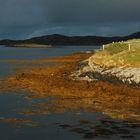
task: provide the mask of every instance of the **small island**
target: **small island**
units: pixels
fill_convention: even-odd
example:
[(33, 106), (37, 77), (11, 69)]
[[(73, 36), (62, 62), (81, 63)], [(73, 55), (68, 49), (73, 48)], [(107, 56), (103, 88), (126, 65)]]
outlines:
[(41, 44), (29, 43), (18, 43), (20, 44), (16, 43), (15, 44), (7, 45), (10, 47), (25, 48), (51, 48), (53, 46), (51, 45), (45, 45)]

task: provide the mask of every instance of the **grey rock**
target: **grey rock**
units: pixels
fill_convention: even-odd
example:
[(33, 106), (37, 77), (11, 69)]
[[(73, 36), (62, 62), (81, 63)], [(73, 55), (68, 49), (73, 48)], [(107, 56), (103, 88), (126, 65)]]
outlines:
[(73, 72), (72, 76), (78, 78), (76, 79), (92, 81), (96, 79), (101, 80), (105, 80), (113, 82), (120, 82), (126, 84), (133, 85), (139, 87), (140, 87), (140, 68), (130, 67), (115, 67), (117, 66), (112, 67), (108, 67), (97, 65), (91, 62), (89, 57), (89, 59), (85, 61), (82, 62), (84, 63), (80, 66), (78, 71), (77, 72)]

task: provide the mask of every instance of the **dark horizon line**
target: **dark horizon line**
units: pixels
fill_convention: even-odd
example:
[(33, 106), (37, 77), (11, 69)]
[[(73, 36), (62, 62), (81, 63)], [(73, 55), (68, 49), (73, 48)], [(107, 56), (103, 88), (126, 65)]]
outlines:
[(28, 38), (20, 39), (8, 39), (10, 38), (1, 39), (0, 41), (7, 40), (20, 41), (32, 39), (40, 37), (51, 36), (55, 36), (70, 37), (93, 37), (108, 38), (117, 38), (126, 37), (140, 33), (140, 31), (136, 32), (133, 32), (127, 35), (116, 35), (112, 36), (114, 35), (110, 36), (104, 36), (100, 35), (102, 36), (98, 35), (66, 35), (59, 33), (61, 34), (57, 33), (54, 33), (50, 34), (52, 33), (49, 34), (36, 36)]

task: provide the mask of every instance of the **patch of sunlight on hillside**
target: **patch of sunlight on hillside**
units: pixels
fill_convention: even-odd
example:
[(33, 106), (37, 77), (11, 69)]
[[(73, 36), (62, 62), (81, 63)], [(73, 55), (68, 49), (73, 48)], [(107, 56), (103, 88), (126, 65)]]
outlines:
[(120, 42), (112, 43), (105, 45), (105, 46), (104, 50), (102, 50), (94, 54), (91, 58), (92, 62), (96, 64), (104, 65), (109, 66), (131, 66), (140, 67), (140, 39), (132, 39), (134, 40), (130, 40), (123, 42), (124, 41)]

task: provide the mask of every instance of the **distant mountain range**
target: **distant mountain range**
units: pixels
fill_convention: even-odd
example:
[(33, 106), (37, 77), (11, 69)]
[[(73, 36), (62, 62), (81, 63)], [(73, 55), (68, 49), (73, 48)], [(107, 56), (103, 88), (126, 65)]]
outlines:
[(119, 41), (125, 41), (131, 39), (136, 39), (140, 38), (140, 32), (139, 32), (126, 36), (122, 36), (110, 37), (94, 36), (67, 36), (56, 34), (48, 35), (37, 37), (32, 38), (24, 40), (11, 40), (7, 39), (3, 40), (0, 41), (0, 45), (15, 46), (13, 45), (24, 44), (33, 44), (50, 45), (100, 45), (109, 43)]

